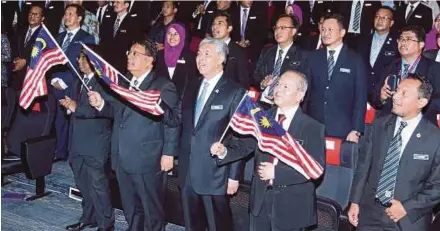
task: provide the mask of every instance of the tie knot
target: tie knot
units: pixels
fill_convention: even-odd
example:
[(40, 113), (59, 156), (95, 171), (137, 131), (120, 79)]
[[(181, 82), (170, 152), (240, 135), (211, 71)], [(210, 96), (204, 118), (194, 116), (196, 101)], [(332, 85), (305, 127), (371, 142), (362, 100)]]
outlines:
[(398, 129), (397, 133), (401, 133), (404, 128), (408, 125), (408, 123), (404, 121), (402, 121), (401, 120), (400, 125)]
[(332, 57), (335, 53), (335, 50), (329, 50), (330, 57), (331, 55)]
[(286, 118), (287, 117), (283, 114), (279, 114), (278, 117), (278, 122), (281, 126), (283, 122)]
[(281, 48), (279, 51), (279, 52), (280, 57), (284, 52)]
[(70, 32), (69, 31), (67, 35), (69, 39), (70, 37), (74, 34)]
[(135, 80), (133, 81), (134, 87), (137, 87), (138, 83), (139, 83), (138, 80)]
[(249, 9), (245, 8), (243, 10), (244, 13), (247, 13), (247, 10)]
[(408, 69), (410, 65), (408, 64), (404, 64), (405, 71), (406, 70)]

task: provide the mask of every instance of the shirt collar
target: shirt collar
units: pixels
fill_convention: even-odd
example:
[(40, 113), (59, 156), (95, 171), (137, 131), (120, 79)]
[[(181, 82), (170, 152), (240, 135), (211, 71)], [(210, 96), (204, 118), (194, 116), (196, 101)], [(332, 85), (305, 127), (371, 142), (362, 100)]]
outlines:
[[(149, 70), (146, 72), (138, 78), (137, 79), (134, 75), (130, 82), (131, 84), (131, 86), (135, 86), (139, 88), (139, 87), (147, 76), (148, 76), (151, 71), (152, 70)], [(137, 85), (134, 84), (135, 79), (137, 81)]]
[(417, 1), (417, 2), (413, 4), (409, 2), (408, 5), (409, 8), (412, 4), (414, 6), (414, 10), (413, 8), (414, 11), (420, 3), (420, 1)]
[(278, 108), (276, 114), (275, 120), (277, 121), (278, 119), (279, 114), (284, 114), (286, 118), (287, 121), (291, 121), (295, 115), (298, 110), (299, 106), (299, 105), (296, 106), (290, 109), (288, 109), (284, 111), (281, 110), (281, 108)]
[(230, 36), (229, 38), (224, 41), (226, 44), (226, 45), (230, 45), (229, 44), (231, 40)]
[(277, 54), (278, 54), (280, 49), (284, 50), (283, 51), (283, 55), (287, 53), (293, 44), (293, 42), (291, 43), (286, 47), (282, 49), (278, 44), (277, 49)]
[(419, 113), (417, 116), (411, 119), (407, 120), (403, 120), (401, 116), (400, 118), (398, 115), (396, 122), (396, 126), (399, 127), (401, 122), (403, 121), (407, 123), (407, 127), (416, 127), (421, 120), (423, 116), (422, 113)]
[(333, 49), (331, 49), (328, 47), (326, 47), (327, 51), (327, 55), (329, 56), (329, 52), (330, 50), (334, 50), (335, 52), (334, 56), (336, 61), (336, 56), (337, 58), (339, 54), (344, 44), (345, 43), (341, 43), (340, 45)]
[(119, 22), (120, 24), (126, 16), (127, 16), (128, 12), (124, 13), (123, 15), (119, 16), (117, 16), (117, 20), (119, 18), (120, 19)]
[(380, 35), (375, 31), (373, 36), (377, 39), (382, 41), (386, 39), (389, 33), (389, 32), (383, 35)]
[(208, 80), (205, 78), (204, 77), (203, 83), (206, 82), (208, 83), (210, 87), (214, 87), (218, 82), (222, 76), (223, 75), (223, 71), (220, 72), (212, 78)]
[(66, 29), (66, 33), (67, 31), (66, 35), (67, 37), (67, 33), (72, 33), (72, 35), (71, 39), (73, 39), (73, 36), (74, 38), (76, 34), (81, 28), (82, 27), (78, 27), (72, 30)]
[(32, 29), (29, 25), (29, 30), (30, 28), (33, 34), (40, 26), (41, 28), (41, 25), (40, 25), (38, 26), (37, 26), (33, 28)]
[(91, 80), (94, 75), (94, 73), (92, 72), (87, 75), (84, 75), (84, 77), (86, 77), (90, 79)]

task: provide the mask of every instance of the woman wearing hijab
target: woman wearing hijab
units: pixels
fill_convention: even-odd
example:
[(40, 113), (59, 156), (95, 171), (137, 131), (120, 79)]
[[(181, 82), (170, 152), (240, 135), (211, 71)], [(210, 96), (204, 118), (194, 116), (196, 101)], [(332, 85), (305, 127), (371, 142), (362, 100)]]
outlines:
[(440, 12), (435, 18), (434, 22), (433, 27), (429, 33), (427, 33), (425, 41), (425, 50), (429, 50), (436, 49), (440, 48), (437, 45), (437, 34), (439, 34), (440, 32)]
[(177, 23), (172, 23), (166, 29), (164, 45), (164, 49), (158, 52), (157, 59), (156, 70), (157, 72), (169, 77), (176, 86), (177, 90), (182, 98), (187, 85), (197, 78), (197, 69), (195, 61), (195, 56), (187, 50), (187, 36), (185, 27), (181, 24)]

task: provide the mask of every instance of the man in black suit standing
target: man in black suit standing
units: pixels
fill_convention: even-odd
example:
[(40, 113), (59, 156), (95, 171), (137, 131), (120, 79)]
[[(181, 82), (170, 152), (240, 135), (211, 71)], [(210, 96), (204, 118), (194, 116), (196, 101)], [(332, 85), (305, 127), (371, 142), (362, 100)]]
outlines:
[(436, 116), (440, 111), (440, 80), (439, 76), (440, 72), (440, 64), (423, 56), (422, 54), (425, 44), (425, 34), (424, 29), (419, 26), (412, 25), (402, 28), (400, 36), (398, 40), (398, 49), (401, 57), (395, 60), (381, 73), (379, 81), (374, 90), (372, 97), (372, 106), (381, 110), (377, 113), (377, 117), (381, 117), (390, 114), (393, 106), (392, 95), (395, 89), (392, 89), (391, 80), (397, 82), (403, 80), (411, 73), (415, 73), (428, 78), (432, 85), (434, 93), (428, 106), (424, 108), (425, 117), (436, 125), (437, 121)]
[[(208, 28), (209, 24), (209, 20), (212, 19), (212, 15), (214, 15), (216, 8), (216, 2), (212, 0), (205, 0), (204, 2), (200, 2), (196, 7), (194, 11), (191, 16), (192, 22), (194, 27), (192, 31), (194, 35), (202, 39), (205, 38), (206, 34), (209, 32)], [(184, 4), (195, 4), (193, 3), (185, 2)], [(189, 13), (190, 12), (184, 11), (181, 12), (185, 13)], [(185, 7), (182, 8), (185, 9)]]
[(357, 227), (357, 231), (395, 230), (404, 231), (427, 230), (432, 220), (432, 210), (440, 201), (440, 130), (423, 117), (421, 111), (428, 103), (432, 93), (432, 87), (427, 79), (416, 74), (411, 74), (402, 81), (393, 97), (394, 102), (392, 110), (393, 114), (379, 119), (374, 122), (371, 132), (367, 138), (365, 149), (360, 153), (360, 157), (354, 178), (350, 199), (351, 203), (348, 213), (350, 223)]
[(130, 5), (130, 1), (117, 0), (113, 2), (114, 12), (118, 15), (115, 17), (104, 17), (102, 23), (101, 42), (103, 52), (104, 50), (103, 56), (108, 62), (120, 72), (124, 73), (127, 68), (127, 62), (122, 58), (130, 47), (133, 41), (139, 40), (142, 36), (142, 30), (139, 26), (137, 19), (128, 12)]
[(274, 27), (274, 37), (278, 44), (264, 49), (261, 53), (257, 63), (256, 68), (253, 74), (253, 79), (256, 84), (260, 83), (261, 90), (264, 90), (260, 101), (269, 105), (273, 104), (273, 93), (280, 76), (288, 70), (297, 70), (303, 73), (307, 72), (306, 63), (306, 58), (305, 53), (298, 48), (294, 43), (294, 41), (299, 25), (297, 18), (289, 15), (280, 15)]
[[(110, 152), (111, 126), (111, 119), (100, 117), (91, 118), (96, 114), (96, 110), (90, 106), (88, 101), (87, 90), (81, 83), (78, 78), (75, 82), (76, 91), (73, 98), (66, 97), (60, 100), (61, 105), (72, 112), (70, 123), (69, 161), (74, 174), (75, 182), (83, 196), (82, 205), (82, 214), (78, 223), (66, 226), (66, 230), (75, 231), (98, 226), (99, 230), (113, 231), (114, 221), (114, 216), (106, 171), (106, 164), (108, 160)], [(106, 100), (110, 100), (110, 96), (105, 93), (97, 78), (95, 76), (85, 55), (81, 54), (78, 61), (80, 71), (84, 74), (83, 80), (89, 89), (101, 93)]]
[(372, 34), (364, 35), (358, 45), (357, 48), (358, 53), (362, 56), (365, 62), (365, 65), (369, 71), (368, 80), (368, 88), (367, 90), (370, 100), (372, 92), (380, 77), (379, 76), (388, 65), (398, 57), (400, 57), (397, 46), (397, 36), (391, 30), (394, 23), (393, 14), (393, 10), (386, 6), (382, 6), (377, 11), (374, 18), (374, 31)]
[(213, 38), (223, 40), (228, 46), (229, 52), (224, 70), (225, 76), (229, 77), (233, 81), (240, 84), (245, 90), (250, 86), (251, 82), (248, 69), (249, 63), (244, 49), (234, 42), (231, 39), (230, 35), (233, 29), (232, 24), (231, 16), (226, 12), (219, 12), (215, 14), (212, 25), (212, 32)]
[(37, 6), (32, 6), (29, 11), (28, 18), (28, 22), (29, 26), (24, 28), (17, 32), (15, 37), (12, 41), (12, 54), (14, 58), (13, 65), (14, 63), (13, 73), (11, 77), (11, 87), (16, 90), (21, 90), (26, 73), (29, 62), (31, 58), (31, 52), (42, 23), (45, 19), (44, 8)]
[[(308, 60), (310, 65), (308, 78), (310, 89), (306, 98), (304, 105), (306, 113), (326, 126), (326, 136), (339, 138), (357, 143), (361, 134), (364, 129), (364, 120), (367, 103), (367, 95), (366, 70), (364, 62), (359, 55), (347, 47), (343, 42), (343, 38), (346, 32), (343, 23), (343, 16), (339, 14), (332, 14), (327, 17), (323, 24), (321, 33), (326, 48), (315, 51), (309, 55)], [(314, 68), (316, 67), (328, 67), (326, 68)]]
[[(182, 109), (182, 128), (179, 149), (179, 160), (178, 171), (185, 225), (185, 230), (190, 231), (203, 231), (207, 229), (211, 231), (221, 231), (232, 230), (232, 214), (229, 204), (229, 195), (236, 193), (239, 185), (239, 176), (241, 161), (219, 167), (209, 153), (211, 144), (219, 140), (227, 126), (244, 94), (245, 90), (225, 75), (222, 65), (226, 62), (228, 50), (227, 45), (221, 40), (209, 38), (205, 38), (200, 44), (196, 60), (198, 70), (203, 77), (198, 83), (188, 86), (184, 95)], [(229, 139), (231, 134), (227, 134), (225, 140)]]
[(129, 89), (156, 90), (161, 92), (160, 107), (164, 110), (164, 114), (160, 116), (154, 116), (143, 111), (122, 99), (114, 101), (104, 100), (98, 92), (92, 91), (88, 93), (90, 104), (98, 110), (100, 115), (114, 118), (111, 145), (112, 168), (116, 171), (125, 218), (128, 223), (128, 230), (164, 231), (164, 214), (163, 203), (165, 191), (163, 184), (166, 174), (172, 167), (178, 141), (178, 127), (180, 123), (181, 113), (179, 96), (174, 85), (168, 78), (157, 75), (152, 71), (157, 52), (153, 41), (147, 40), (135, 41), (128, 52), (127, 68), (129, 72), (127, 76), (130, 80)]
[[(270, 154), (259, 149), (256, 140), (252, 137), (242, 137), (225, 143), (227, 149), (220, 143), (215, 143), (211, 149), (212, 154), (218, 156), (218, 165), (222, 165), (247, 156), (255, 151), (255, 172), (252, 180), (250, 204), (250, 231), (301, 231), (317, 223), (315, 183), (307, 179), (293, 168), (275, 158)], [(270, 109), (267, 114), (278, 121), (287, 132), (300, 143), (309, 154), (323, 166), (325, 165), (325, 149), (324, 126), (315, 120), (303, 113), (299, 106), (307, 91), (307, 80), (305, 75), (296, 71), (287, 71), (281, 77), (279, 83), (275, 89), (275, 95), (274, 99), (276, 107)]]
[(411, 0), (406, 4), (400, 6), (396, 11), (395, 18), (396, 25), (395, 29), (399, 30), (408, 25), (419, 25), (424, 29), (426, 33), (430, 31), (432, 27), (433, 19), (432, 13), (432, 9), (420, 1)]

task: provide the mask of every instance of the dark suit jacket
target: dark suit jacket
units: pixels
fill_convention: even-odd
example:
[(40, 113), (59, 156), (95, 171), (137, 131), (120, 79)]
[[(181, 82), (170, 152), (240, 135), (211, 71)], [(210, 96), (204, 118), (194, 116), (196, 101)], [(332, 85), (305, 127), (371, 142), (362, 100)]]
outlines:
[[(182, 128), (179, 149), (179, 162), (178, 169), (180, 186), (184, 187), (188, 175), (192, 183), (190, 183), (197, 194), (206, 195), (226, 195), (228, 179), (239, 180), (240, 162), (236, 162), (230, 165), (218, 167), (214, 158), (211, 157), (210, 150), (211, 145), (219, 140), (227, 126), (245, 92), (239, 85), (231, 81), (223, 75), (208, 98), (201, 113), (197, 125), (194, 124), (194, 117), (196, 102), (202, 79), (200, 79), (198, 83), (190, 85), (184, 95), (182, 107)], [(229, 135), (224, 139), (227, 140), (231, 137)]]
[(45, 18), (44, 22), (46, 26), (52, 35), (52, 36), (56, 37), (58, 34), (60, 26), (60, 24), (64, 15), (64, 11), (65, 7), (63, 1), (59, 1), (51, 0), (47, 6), (46, 5), (46, 1), (34, 1), (33, 4), (37, 4), (41, 6), (45, 9)]
[(317, 25), (319, 21), (320, 17), (321, 17), (327, 13), (335, 12), (337, 10), (335, 7), (335, 3), (337, 2), (327, 1), (329, 0), (326, 0), (322, 1), (315, 1), (314, 4), (312, 11), (312, 17), (315, 24), (316, 25), (311, 25), (317, 29)]
[(427, 58), (435, 61), (439, 51), (439, 49), (435, 49), (433, 50), (425, 51), (423, 55)]
[[(107, 162), (110, 152), (111, 130), (111, 120), (107, 118), (97, 116), (97, 112), (89, 103), (86, 89), (81, 89), (82, 85), (78, 78), (75, 82), (76, 91), (73, 98), (77, 103), (77, 107), (75, 113), (73, 113), (70, 120), (69, 151), (69, 158), (73, 159), (74, 157), (81, 156), (87, 157), (86, 160), (89, 165), (96, 165), (93, 167), (98, 167), (102, 166)], [(90, 86), (93, 91), (98, 91), (105, 100), (110, 100), (110, 96), (105, 92), (100, 84), (100, 81), (95, 75), (87, 85)]]
[[(106, 35), (102, 32), (106, 30), (103, 23), (103, 22), (109, 20), (114, 22), (114, 21), (116, 17), (116, 13), (114, 12), (114, 8), (108, 4), (104, 11), (99, 13), (102, 14), (102, 18), (101, 19), (98, 15), (97, 17), (100, 24), (99, 28), (100, 34), (99, 33), (100, 41), (102, 41), (104, 35)], [(99, 8), (94, 1), (95, 5), (95, 8), (94, 6), (93, 11), (89, 10), (90, 11), (94, 14), (96, 15)]]
[[(370, 34), (372, 29), (373, 29), (374, 17), (377, 10), (381, 7), (381, 3), (378, 1), (364, 1), (362, 8), (360, 23), (360, 30), (361, 34), (365, 35)], [(337, 12), (343, 15), (344, 17), (344, 24), (346, 29), (348, 34), (348, 31), (352, 10), (352, 4), (357, 4), (351, 1), (340, 1), (342, 2), (338, 2), (338, 7)]]
[(366, 69), (364, 63), (361, 57), (344, 44), (334, 67), (332, 76), (328, 77), (327, 60), (327, 49), (320, 49), (311, 53), (308, 60), (309, 64), (309, 88), (304, 105), (306, 113), (326, 126), (326, 136), (336, 137), (345, 139), (349, 132), (353, 130), (360, 132), (364, 132), (364, 120), (367, 102)]
[[(406, 147), (403, 151), (397, 175), (397, 180), (395, 188), (395, 199), (401, 201), (407, 213), (400, 223), (402, 230), (427, 230), (432, 219), (432, 208), (440, 202), (440, 130), (423, 118), (414, 131)], [(373, 205), (380, 176), (386, 154), (394, 134), (396, 121), (396, 116), (389, 115), (374, 122), (371, 132), (367, 138), (365, 149), (362, 150), (359, 157), (358, 166), (354, 177), (350, 201), (360, 205), (360, 219), (362, 223), (362, 216), (365, 206)], [(427, 156), (427, 160), (420, 160), (413, 157), (418, 154)], [(410, 222), (404, 222), (408, 217)]]
[(26, 59), (26, 66), (20, 71), (16, 72), (12, 72), (11, 87), (17, 90), (21, 89), (26, 74), (27, 68), (30, 62), (31, 56), (31, 52), (33, 45), (40, 30), (41, 26), (36, 29), (32, 36), (26, 45), (25, 42), (26, 37), (29, 27), (24, 28), (18, 32), (16, 34), (15, 38), (10, 42), (13, 44), (12, 49), (12, 57), (17, 59), (17, 57)]
[(407, 23), (406, 22), (405, 18), (407, 5), (405, 4), (401, 6), (396, 10), (394, 18), (395, 23), (394, 28), (398, 30), (402, 29), (404, 26), (409, 25), (418, 25), (424, 28), (425, 32), (427, 33), (431, 30), (433, 21), (431, 8), (427, 6), (422, 3), (420, 3), (414, 11), (410, 17)]
[[(212, 19), (217, 7), (216, 6), (216, 1), (210, 1), (206, 7), (204, 16), (200, 14), (193, 18), (193, 13), (198, 5), (203, 4), (203, 0), (198, 2), (194, 1), (193, 3), (186, 2), (182, 2), (182, 4), (188, 4), (187, 10), (185, 13), (189, 15), (190, 19), (191, 19), (190, 22), (193, 23), (194, 28), (193, 26), (194, 35), (195, 35), (201, 38), (204, 38), (206, 34), (207, 33), (212, 29), (208, 28), (210, 20)], [(202, 21), (201, 19), (201, 26), (199, 31), (198, 26), (201, 17)], [(185, 6), (180, 8), (185, 9)]]
[[(299, 47), (305, 51), (313, 52), (313, 51), (317, 50), (317, 46), (319, 41), (319, 34), (312, 34), (314, 35), (302, 36), (299, 38), (297, 43)], [(325, 45), (321, 43), (323, 46)]]
[(233, 82), (239, 83), (245, 90), (250, 86), (251, 82), (250, 74), (248, 69), (249, 63), (245, 50), (241, 47), (231, 40), (228, 45), (229, 51), (225, 67), (225, 76), (229, 76)]
[(169, 75), (168, 68), (165, 63), (164, 56), (164, 51), (162, 50), (158, 52), (155, 70), (157, 72), (164, 76), (168, 77), (175, 85), (180, 98), (182, 98), (187, 89), (189, 85), (194, 85), (198, 83), (198, 79), (196, 77), (198, 72), (197, 67), (195, 62), (195, 58), (194, 54), (185, 51), (181, 54), (175, 70), (172, 77)]
[[(394, 33), (390, 32), (385, 40), (384, 44), (380, 50), (377, 58), (375, 62), (373, 67), (371, 67), (370, 60), (370, 56), (373, 38), (374, 35), (372, 34), (365, 36), (363, 36), (358, 44), (357, 51), (362, 57), (369, 73), (368, 78), (368, 93), (370, 97), (374, 88), (378, 81), (379, 81), (380, 75), (387, 66), (393, 61), (400, 56), (398, 49), (397, 42), (397, 37)], [(371, 97), (368, 98), (371, 99)]]
[(126, 51), (130, 49), (130, 47), (134, 41), (142, 38), (142, 30), (138, 25), (138, 21), (137, 16), (132, 17), (133, 14), (128, 13), (122, 21), (116, 34), (113, 38), (113, 29), (116, 18), (111, 16), (109, 17), (104, 16), (102, 24), (103, 29), (101, 39), (102, 37), (101, 44), (104, 59), (106, 60), (120, 72), (125, 73), (127, 65), (126, 55)]
[[(436, 114), (440, 113), (440, 77), (439, 79), (440, 71), (440, 64), (434, 61), (429, 59), (422, 56), (418, 64), (414, 73), (427, 77), (431, 83), (433, 87), (433, 91), (430, 102), (428, 106), (424, 108), (424, 114), (427, 119), (431, 121), (437, 125)], [(386, 67), (380, 76), (380, 79), (374, 90), (372, 97), (372, 106), (381, 110), (376, 113), (376, 117), (380, 117), (391, 114), (392, 104), (392, 100), (388, 99), (383, 105), (380, 99), (380, 90), (384, 83), (387, 76), (395, 74), (395, 75), (399, 75), (401, 68), (402, 58), (395, 59), (387, 68)]]
[(149, 30), (151, 21), (153, 16), (151, 13), (151, 4), (153, 4), (149, 1), (135, 0), (132, 6), (131, 7), (131, 11), (127, 14), (132, 18), (133, 18), (135, 23), (137, 24), (137, 28), (139, 29), (141, 34), (145, 33)]
[[(276, 56), (278, 45), (274, 45), (263, 49), (259, 57), (255, 70), (253, 74), (253, 84), (259, 88), (262, 80), (268, 75), (272, 74), (274, 69), (276, 60)], [(294, 70), (299, 71), (303, 73), (307, 76), (308, 74), (308, 70), (306, 62), (306, 53), (301, 50), (293, 44), (288, 51), (283, 61), (282, 66), (280, 71), (280, 75), (289, 70)]]
[(15, 33), (14, 29), (12, 24), (13, 24), (15, 14), (17, 14), (17, 19), (16, 30), (20, 30), (28, 25), (28, 14), (33, 1), (27, 1), (22, 3), (22, 6), (21, 11), (18, 4), (18, 1), (2, 1), (1, 6), (2, 23), (5, 27), (5, 29), (4, 29), (7, 33), (10, 40), (12, 39)]
[[(294, 1), (294, 4), (298, 5), (300, 8), (302, 12), (302, 24), (300, 28), (302, 28), (299, 30), (306, 32), (304, 36), (308, 35), (308, 31), (309, 33), (311, 28), (310, 21), (311, 13), (309, 1)], [(272, 26), (274, 26), (278, 17), (283, 14), (285, 14), (286, 1), (273, 1), (273, 4), (275, 8), (271, 23)]]
[(161, 116), (155, 116), (142, 111), (126, 101), (122, 99), (114, 101), (106, 101), (103, 109), (99, 114), (114, 119), (111, 144), (111, 155), (112, 167), (115, 171), (119, 167), (128, 174), (157, 174), (160, 170), (160, 162), (162, 155), (177, 156), (176, 150), (178, 139), (178, 132), (177, 128), (180, 124), (181, 113), (180, 106), (180, 101), (177, 92), (173, 83), (165, 77), (157, 75), (151, 71), (140, 85), (140, 90), (157, 90), (161, 91), (161, 101), (160, 105), (165, 113)]
[[(273, 203), (273, 220), (277, 227), (288, 230), (297, 229), (310, 226), (317, 223), (317, 215), (315, 185), (312, 181), (308, 180), (301, 174), (289, 166), (280, 161), (275, 167), (275, 178), (273, 181), (274, 194)], [(240, 159), (255, 151), (255, 164), (253, 176), (250, 203), (250, 211), (254, 216), (258, 216), (265, 200), (266, 188), (266, 183), (259, 178), (258, 167), (261, 162), (268, 162), (271, 155), (257, 148), (257, 141), (252, 137), (245, 138), (236, 138), (225, 144), (227, 148), (227, 155), (223, 160), (217, 159), (219, 165)], [(298, 109), (291, 122), (288, 132), (292, 137), (299, 141), (307, 152), (324, 167), (325, 165), (325, 147), (324, 126), (315, 120), (303, 113), (301, 109)], [(273, 108), (268, 111), (268, 116), (274, 118), (276, 115), (276, 108)]]

